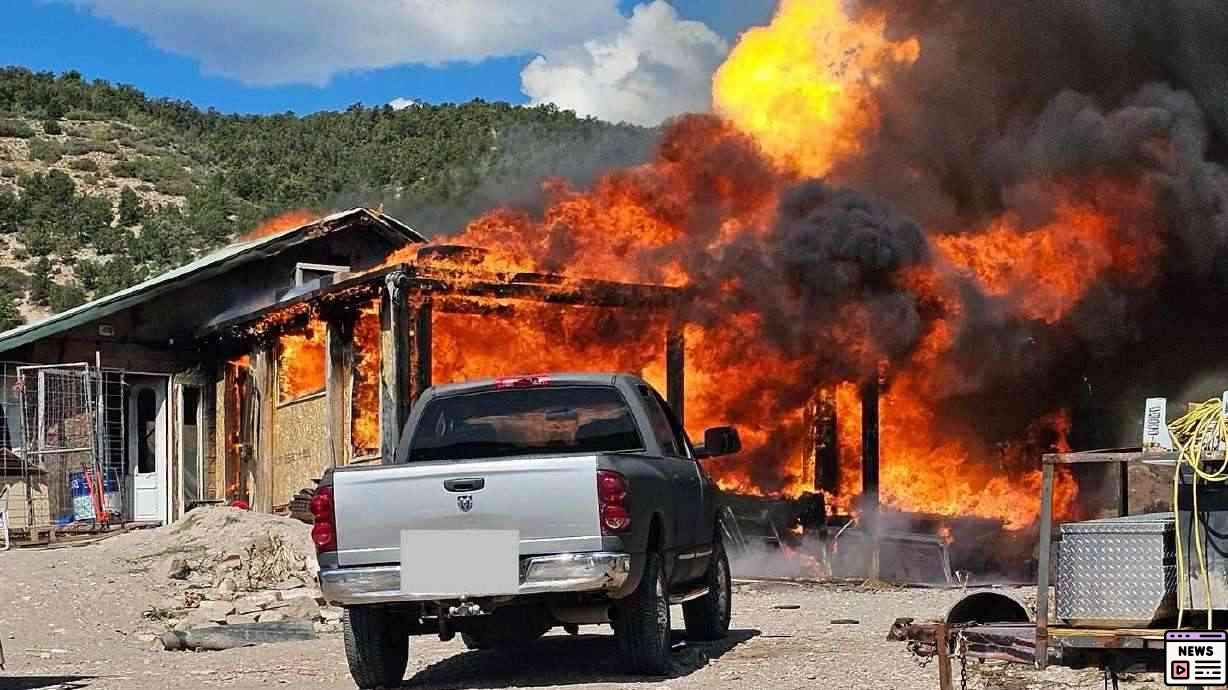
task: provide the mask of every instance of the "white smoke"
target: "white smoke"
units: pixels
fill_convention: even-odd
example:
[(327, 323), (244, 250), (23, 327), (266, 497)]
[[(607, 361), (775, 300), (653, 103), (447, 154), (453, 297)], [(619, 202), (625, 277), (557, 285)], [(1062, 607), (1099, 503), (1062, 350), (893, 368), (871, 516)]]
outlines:
[(671, 116), (687, 112), (707, 112), (710, 108), (711, 77), (729, 50), (727, 42), (701, 22), (682, 19), (666, 0), (654, 0), (636, 7), (621, 27), (609, 34), (558, 50), (544, 51), (522, 71), (522, 89), (534, 104), (551, 103), (585, 116), (592, 116), (611, 121), (653, 126)]
[(488, 58), (549, 53), (590, 37), (604, 35), (627, 23), (615, 0), (538, 0), (516, 2), (484, 0), (364, 0), (354, 3), (326, 0), (61, 0), (87, 9), (101, 17), (148, 35), (158, 48), (199, 61), (204, 72), (255, 85), (303, 83), (324, 86), (337, 74), (409, 64), (437, 65), (452, 62), (477, 62)]

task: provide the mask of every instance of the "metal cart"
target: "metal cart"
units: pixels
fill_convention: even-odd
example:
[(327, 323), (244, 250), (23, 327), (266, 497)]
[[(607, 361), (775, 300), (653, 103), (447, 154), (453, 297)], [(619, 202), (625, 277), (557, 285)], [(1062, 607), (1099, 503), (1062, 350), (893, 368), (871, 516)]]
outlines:
[[(1118, 515), (1128, 515), (1128, 468), (1130, 464), (1143, 463), (1176, 466), (1177, 453), (1128, 449), (1046, 454), (1043, 458), (1043, 477), (1040, 516), (1040, 538), (1035, 623), (1028, 622), (1026, 613), (1020, 605), (968, 607), (953, 619), (919, 623), (909, 618), (896, 619), (887, 639), (905, 642), (920, 656), (937, 658), (940, 690), (953, 690), (952, 660), (982, 659), (1034, 665), (1042, 670), (1051, 665), (1075, 668), (1102, 668), (1115, 681), (1117, 672), (1163, 672), (1165, 629), (1077, 628), (1052, 625), (1049, 619), (1050, 564), (1053, 528), (1053, 487), (1056, 467), (1089, 463), (1116, 463), (1119, 467)], [(978, 616), (977, 611), (1007, 612), (1005, 617)]]

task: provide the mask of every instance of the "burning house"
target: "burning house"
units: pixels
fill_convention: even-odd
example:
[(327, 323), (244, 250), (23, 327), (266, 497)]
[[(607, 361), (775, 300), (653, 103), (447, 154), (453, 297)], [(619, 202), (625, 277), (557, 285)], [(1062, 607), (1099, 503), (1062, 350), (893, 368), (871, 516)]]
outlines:
[(288, 511), (295, 496), (332, 465), (371, 462), (391, 453), (381, 429), (401, 427), (413, 397), (437, 376), (452, 380), (506, 372), (509, 367), (584, 368), (584, 348), (624, 328), (655, 334), (654, 344), (599, 363), (656, 377), (675, 405), (681, 406), (682, 337), (669, 317), (677, 297), (671, 289), (531, 273), (500, 273), (484, 270), (481, 248), (429, 245), (416, 231), (385, 214), (366, 208), (318, 218), (283, 217), (223, 250), (124, 291), (1, 335), (4, 381), (0, 423), (6, 507), (10, 530), (35, 538), (57, 526), (97, 526), (106, 522), (168, 522), (200, 503), (242, 503), (261, 511)]

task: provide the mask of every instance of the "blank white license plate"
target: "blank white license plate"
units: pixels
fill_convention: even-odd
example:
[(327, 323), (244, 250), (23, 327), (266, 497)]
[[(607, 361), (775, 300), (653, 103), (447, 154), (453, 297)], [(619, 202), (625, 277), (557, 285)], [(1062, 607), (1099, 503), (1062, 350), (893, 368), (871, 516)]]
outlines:
[(403, 594), (432, 595), (447, 597), (517, 594), (519, 586), (519, 557), (520, 539), (518, 530), (402, 530), (401, 535), (401, 589)]

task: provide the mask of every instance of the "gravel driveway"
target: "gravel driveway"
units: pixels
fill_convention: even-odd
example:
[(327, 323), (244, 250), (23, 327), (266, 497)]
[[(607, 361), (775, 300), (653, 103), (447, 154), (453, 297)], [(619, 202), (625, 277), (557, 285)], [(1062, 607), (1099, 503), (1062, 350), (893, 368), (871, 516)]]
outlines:
[[(603, 688), (768, 690), (798, 688), (937, 689), (935, 666), (920, 668), (902, 644), (885, 641), (885, 634), (896, 616), (938, 617), (960, 596), (958, 591), (926, 589), (866, 589), (859, 586), (741, 581), (736, 588), (732, 635), (721, 644), (681, 645), (675, 654), (675, 672), (668, 678), (638, 678), (620, 674), (608, 627), (587, 626), (578, 638), (555, 633), (525, 651), (514, 654), (466, 651), (459, 639), (444, 643), (434, 638), (414, 638), (406, 688)], [(147, 571), (132, 571), (106, 543), (53, 550), (0, 552), (0, 635), (8, 660), (7, 670), (0, 673), (0, 689), (65, 688), (146, 690), (201, 687), (258, 688), (281, 685), (307, 689), (352, 689), (339, 634), (327, 634), (317, 640), (202, 653), (163, 651), (151, 635), (156, 629), (140, 615), (157, 597), (165, 595), (165, 582)], [(1102, 687), (1099, 674), (1058, 670), (1039, 675), (1021, 667), (973, 669), (968, 686), (1001, 688)], [(1126, 688), (1160, 687), (1158, 683), (1126, 682)], [(675, 607), (675, 629), (682, 627)], [(1012, 590), (1021, 599), (1030, 592)]]

